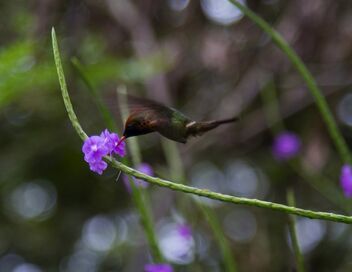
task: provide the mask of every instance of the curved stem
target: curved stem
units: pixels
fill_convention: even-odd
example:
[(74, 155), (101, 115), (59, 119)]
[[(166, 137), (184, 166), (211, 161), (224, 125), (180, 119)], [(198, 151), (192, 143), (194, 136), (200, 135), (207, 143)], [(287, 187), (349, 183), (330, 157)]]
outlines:
[[(153, 218), (152, 213), (150, 207), (150, 203), (147, 198), (145, 191), (141, 188), (135, 185), (133, 177), (129, 176), (129, 182), (131, 186), (133, 199), (137, 207), (141, 217), (141, 222), (146, 234), (152, 253), (155, 263), (163, 263), (163, 257), (158, 244), (156, 234), (154, 229)], [(129, 145), (133, 164), (134, 167), (136, 167), (142, 162), (141, 153), (137, 139), (132, 139), (135, 141), (131, 141)], [(126, 90), (124, 87), (120, 87), (117, 93), (119, 100), (119, 106), (122, 117), (124, 120), (127, 119), (128, 113), (128, 108), (123, 105), (128, 104), (123, 100), (126, 99)]]
[(289, 59), (294, 66), (302, 77), (306, 83), (309, 90), (314, 98), (318, 108), (327, 126), (329, 133), (335, 144), (341, 158), (345, 163), (352, 163), (352, 158), (346, 143), (339, 130), (331, 112), (329, 108), (325, 98), (318, 87), (316, 82), (310, 72), (296, 53), (279, 33), (272, 28), (269, 24), (245, 6), (241, 4), (236, 0), (228, 0), (233, 4), (263, 30), (284, 53)]
[[(166, 180), (146, 175), (121, 163), (114, 159), (109, 157), (105, 157), (105, 161), (109, 163), (114, 167), (125, 173), (159, 186), (168, 188), (172, 190), (183, 192), (225, 202), (250, 206), (254, 206), (282, 212), (289, 214), (293, 214), (314, 219), (320, 219), (351, 224), (352, 224), (352, 216), (347, 216), (338, 214), (323, 212), (318, 212), (292, 207), (285, 205), (261, 200), (238, 197), (214, 192), (206, 189), (201, 189), (176, 183)], [(67, 112), (74, 128), (83, 141), (88, 137), (80, 125), (74, 111), (69, 97), (61, 64), (56, 37), (55, 31), (53, 27), (52, 32), (52, 37), (54, 56), (61, 88), (62, 95)]]
[(235, 204), (240, 204), (250, 206), (254, 206), (269, 209), (276, 211), (280, 211), (289, 214), (293, 214), (314, 219), (320, 219), (337, 222), (352, 224), (352, 216), (347, 216), (333, 213), (323, 212), (317, 212), (293, 207), (277, 203), (272, 202), (233, 196), (219, 193), (215, 192), (205, 189), (201, 189), (172, 182), (167, 180), (149, 176), (144, 174), (121, 163), (115, 160), (110, 158), (106, 158), (106, 161), (110, 163), (114, 167), (129, 175), (131, 175), (148, 182), (159, 186), (168, 188), (172, 190), (179, 191), (212, 199)]
[(54, 27), (53, 29), (52, 27), (52, 42), (54, 58), (56, 66), (59, 82), (63, 99), (68, 115), (73, 126), (76, 131), (82, 140), (84, 140), (89, 137), (86, 134), (83, 130), (73, 109), (68, 92), (67, 91), (67, 87), (65, 78), (62, 66), (60, 54), (58, 47), (56, 36)]
[[(305, 271), (304, 264), (304, 259), (299, 245), (296, 228), (296, 221), (294, 216), (290, 214), (289, 219), (289, 229), (291, 241), (295, 256), (297, 269), (298, 272), (303, 272)], [(288, 190), (287, 193), (287, 203), (290, 205), (295, 206), (295, 200), (294, 193), (292, 190)]]

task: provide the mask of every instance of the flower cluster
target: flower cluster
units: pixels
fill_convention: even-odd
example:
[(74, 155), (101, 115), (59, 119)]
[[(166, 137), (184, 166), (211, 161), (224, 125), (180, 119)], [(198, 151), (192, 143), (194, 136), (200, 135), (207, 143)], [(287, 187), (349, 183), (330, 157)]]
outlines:
[(145, 272), (173, 272), (173, 269), (171, 265), (167, 264), (146, 264), (144, 268)]
[(272, 147), (272, 152), (275, 158), (279, 160), (286, 160), (290, 159), (296, 155), (297, 155), (300, 150), (301, 146), (301, 141), (299, 137), (299, 136), (292, 132), (291, 132), (286, 131), (281, 133), (276, 136)]
[(345, 166), (344, 164), (341, 170), (340, 180), (340, 184), (346, 197), (352, 197), (352, 168), (351, 166), (346, 164)]
[(115, 133), (111, 133), (106, 129), (98, 136), (91, 136), (85, 140), (82, 147), (82, 151), (84, 154), (84, 160), (90, 165), (90, 170), (97, 173), (101, 175), (103, 171), (107, 168), (107, 163), (103, 159), (104, 156), (109, 154), (110, 156), (115, 153), (121, 157), (125, 156), (125, 143), (120, 141), (119, 136)]

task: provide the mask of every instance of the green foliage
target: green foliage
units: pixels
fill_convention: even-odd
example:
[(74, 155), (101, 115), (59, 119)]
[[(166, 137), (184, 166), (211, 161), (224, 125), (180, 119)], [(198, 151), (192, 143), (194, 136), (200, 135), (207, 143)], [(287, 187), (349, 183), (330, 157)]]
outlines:
[(35, 50), (36, 44), (32, 42), (27, 41), (23, 42), (18, 42), (0, 50), (0, 108), (7, 104), (12, 102), (19, 97), (25, 92), (33, 89), (40, 90), (40, 89), (49, 90), (54, 81), (55, 71), (53, 65), (45, 60), (40, 62), (37, 58)]
[(100, 86), (104, 83), (108, 81), (120, 82), (122, 81), (128, 83), (140, 82), (147, 79), (168, 69), (169, 65), (165, 60), (163, 56), (159, 54), (155, 54), (142, 59), (120, 59), (111, 57), (99, 60), (99, 62), (82, 66), (82, 69), (86, 76), (93, 82), (95, 86)]

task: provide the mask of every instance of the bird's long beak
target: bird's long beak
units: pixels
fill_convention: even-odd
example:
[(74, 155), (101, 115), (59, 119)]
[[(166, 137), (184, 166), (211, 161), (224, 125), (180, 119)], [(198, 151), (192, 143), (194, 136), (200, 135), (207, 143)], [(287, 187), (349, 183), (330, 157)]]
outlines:
[(124, 141), (126, 138), (126, 136), (122, 136), (119, 141), (117, 145), (117, 146), (121, 144), (120, 143)]

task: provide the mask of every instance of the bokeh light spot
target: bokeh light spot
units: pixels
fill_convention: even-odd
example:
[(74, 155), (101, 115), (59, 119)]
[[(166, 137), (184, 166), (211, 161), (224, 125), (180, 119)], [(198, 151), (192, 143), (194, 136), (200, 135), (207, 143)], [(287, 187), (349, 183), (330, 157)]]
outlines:
[[(243, 17), (243, 13), (236, 7), (228, 1), (226, 0), (201, 0), (201, 6), (203, 11), (208, 18), (213, 21), (219, 24), (225, 25), (229, 25), (239, 20)], [(239, 0), (240, 4), (245, 4), (245, 0)]]
[(26, 219), (43, 219), (50, 215), (56, 205), (56, 191), (52, 184), (47, 181), (35, 181), (25, 183), (18, 186), (10, 193), (10, 200), (8, 204), (11, 211), (13, 211), (19, 218)]
[(115, 226), (113, 221), (107, 217), (102, 215), (99, 215), (92, 218), (84, 225), (83, 230), (82, 237), (83, 241), (87, 247), (93, 250), (98, 251), (106, 251), (110, 250), (114, 243), (116, 236), (116, 231)]

